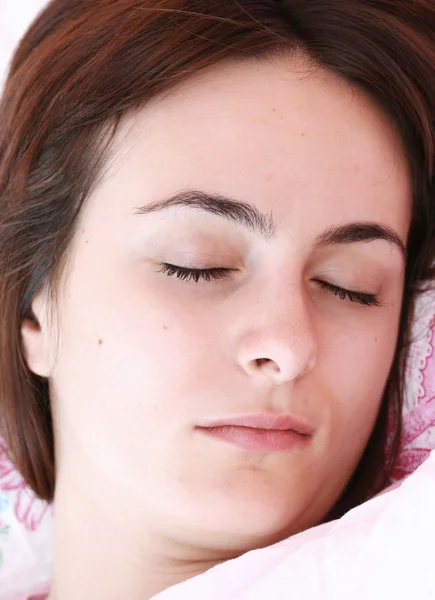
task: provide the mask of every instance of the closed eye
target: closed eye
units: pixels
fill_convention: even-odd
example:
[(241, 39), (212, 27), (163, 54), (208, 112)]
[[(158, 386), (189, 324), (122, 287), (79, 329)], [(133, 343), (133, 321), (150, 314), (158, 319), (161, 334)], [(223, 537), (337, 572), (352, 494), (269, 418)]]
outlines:
[(377, 295), (363, 292), (358, 292), (339, 287), (329, 283), (321, 280), (315, 279), (314, 281), (321, 287), (342, 300), (348, 299), (352, 302), (355, 302), (367, 306), (380, 306), (381, 304), (378, 299)]
[(176, 275), (177, 278), (188, 281), (193, 280), (197, 283), (199, 279), (203, 279), (207, 281), (221, 279), (229, 276), (231, 272), (237, 271), (237, 269), (223, 268), (197, 269), (192, 269), (169, 264), (167, 263), (162, 263), (161, 265), (162, 269), (159, 271), (171, 276)]
[[(229, 277), (231, 273), (237, 271), (238, 269), (225, 268), (195, 269), (174, 265), (167, 263), (161, 263), (161, 267), (160, 272), (164, 273), (168, 276), (175, 276), (180, 279), (186, 281), (193, 281), (197, 283), (201, 279), (208, 281), (221, 279)], [(317, 284), (326, 291), (342, 300), (346, 300), (366, 306), (380, 306), (381, 304), (375, 294), (354, 291), (339, 287), (321, 280), (313, 279)]]

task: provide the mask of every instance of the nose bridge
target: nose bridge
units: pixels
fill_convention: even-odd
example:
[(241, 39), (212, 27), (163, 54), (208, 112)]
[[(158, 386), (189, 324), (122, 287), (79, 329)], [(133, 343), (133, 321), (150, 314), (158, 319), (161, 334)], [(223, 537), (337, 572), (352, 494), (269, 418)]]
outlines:
[(305, 296), (301, 287), (294, 286), (284, 294), (281, 287), (279, 291), (266, 290), (257, 298), (256, 307), (253, 311), (249, 311), (249, 322), (245, 325), (249, 333), (245, 338), (241, 358), (245, 370), (251, 374), (256, 373), (282, 380), (289, 380), (297, 378), (314, 367), (317, 359), (317, 349), (318, 343), (314, 321), (309, 299)]

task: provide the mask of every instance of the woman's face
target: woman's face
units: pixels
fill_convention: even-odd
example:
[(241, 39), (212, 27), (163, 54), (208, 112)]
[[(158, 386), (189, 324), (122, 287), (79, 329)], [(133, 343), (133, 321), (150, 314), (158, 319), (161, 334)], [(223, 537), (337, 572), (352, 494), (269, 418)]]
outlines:
[[(33, 302), (42, 329), (23, 324), (23, 336), (31, 369), (51, 379), (57, 452), (57, 495), (73, 488), (108, 512), (122, 507), (125, 522), (138, 532), (191, 545), (237, 552), (274, 542), (319, 521), (337, 500), (360, 459), (374, 425), (396, 345), (405, 263), (399, 240), (405, 245), (410, 221), (411, 194), (408, 170), (398, 135), (384, 114), (360, 92), (322, 69), (309, 76), (291, 61), (231, 63), (200, 75), (128, 119), (116, 135), (112, 165), (84, 207), (59, 301), (59, 324), (49, 321), (48, 302), (42, 291)], [(259, 433), (259, 444), (246, 448), (237, 444), (254, 443), (246, 430), (232, 429), (233, 438), (216, 437), (199, 427), (218, 419), (264, 414), (289, 416), (306, 424), (311, 435)], [(229, 268), (218, 280), (178, 277), (162, 263), (193, 269)], [(152, 206), (182, 193), (185, 203)], [(249, 223), (254, 211), (265, 216)], [(335, 288), (352, 290), (350, 297)], [(277, 449), (284, 435), (286, 448)]]

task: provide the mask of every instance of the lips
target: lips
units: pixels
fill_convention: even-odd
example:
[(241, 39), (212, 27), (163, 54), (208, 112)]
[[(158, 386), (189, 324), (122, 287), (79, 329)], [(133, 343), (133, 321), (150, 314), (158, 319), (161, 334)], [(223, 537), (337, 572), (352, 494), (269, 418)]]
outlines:
[(213, 420), (199, 426), (199, 430), (213, 440), (226, 443), (244, 450), (266, 453), (275, 452), (286, 452), (306, 447), (311, 443), (313, 428), (307, 423), (288, 415), (274, 415), (265, 413), (258, 415), (247, 415)]
[(302, 435), (312, 435), (314, 428), (304, 421), (293, 416), (284, 414), (276, 415), (269, 413), (263, 413), (259, 414), (227, 417), (219, 419), (215, 419), (202, 423), (199, 427), (209, 427), (213, 428), (226, 426), (243, 427), (257, 429), (283, 431), (290, 430)]

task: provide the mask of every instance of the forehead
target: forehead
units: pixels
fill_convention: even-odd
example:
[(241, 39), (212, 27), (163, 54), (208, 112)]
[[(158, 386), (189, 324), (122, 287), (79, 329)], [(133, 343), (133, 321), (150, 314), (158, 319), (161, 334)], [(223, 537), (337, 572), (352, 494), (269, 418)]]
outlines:
[(367, 95), (331, 73), (320, 69), (309, 72), (307, 65), (291, 60), (249, 61), (225, 64), (197, 75), (163, 97), (156, 97), (142, 110), (127, 118), (116, 137), (112, 151), (118, 158), (113, 176), (106, 184), (114, 191), (120, 186), (131, 190), (131, 197), (136, 198), (139, 185), (141, 204), (186, 188), (202, 189), (227, 195), (252, 202), (265, 211), (272, 209), (285, 222), (310, 212), (313, 219), (353, 220), (378, 219), (406, 234), (409, 219), (411, 193), (408, 169), (400, 137), (392, 121)]

